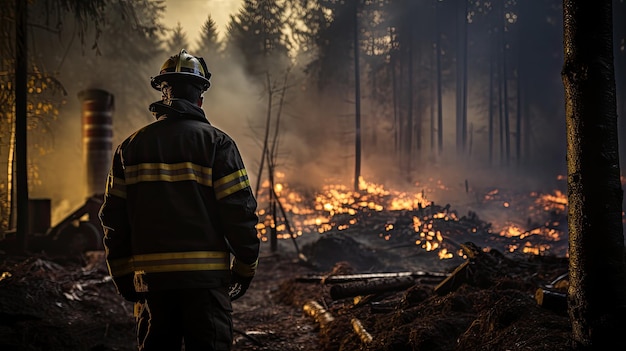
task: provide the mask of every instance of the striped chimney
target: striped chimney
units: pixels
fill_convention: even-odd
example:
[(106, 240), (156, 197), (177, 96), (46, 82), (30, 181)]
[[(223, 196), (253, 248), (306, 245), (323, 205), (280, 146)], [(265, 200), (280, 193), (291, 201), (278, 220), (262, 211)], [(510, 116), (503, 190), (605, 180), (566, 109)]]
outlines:
[(86, 168), (86, 178), (87, 192), (88, 196), (104, 193), (106, 181), (112, 157), (112, 115), (114, 108), (114, 96), (108, 92), (100, 89), (87, 89), (78, 93), (78, 98), (82, 104), (82, 131), (83, 153), (84, 164)]

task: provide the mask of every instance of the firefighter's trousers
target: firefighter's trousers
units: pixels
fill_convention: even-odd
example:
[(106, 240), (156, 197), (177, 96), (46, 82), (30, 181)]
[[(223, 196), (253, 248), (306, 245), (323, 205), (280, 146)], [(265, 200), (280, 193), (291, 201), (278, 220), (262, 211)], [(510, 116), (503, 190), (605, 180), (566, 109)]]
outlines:
[(233, 337), (232, 318), (232, 308), (229, 296), (226, 288), (198, 288), (196, 289), (183, 289), (146, 292), (146, 299), (136, 304), (136, 325), (138, 349), (142, 351), (157, 351), (181, 350), (183, 346), (185, 351), (203, 350), (208, 351), (231, 351)]

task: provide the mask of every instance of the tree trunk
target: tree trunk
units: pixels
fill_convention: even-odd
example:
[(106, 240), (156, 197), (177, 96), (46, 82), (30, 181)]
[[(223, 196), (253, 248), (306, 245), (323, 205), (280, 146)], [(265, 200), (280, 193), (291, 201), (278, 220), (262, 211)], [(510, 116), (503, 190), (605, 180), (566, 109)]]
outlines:
[(354, 186), (354, 191), (359, 191), (359, 184), (361, 173), (361, 122), (360, 89), (360, 71), (359, 58), (360, 58), (359, 51), (360, 51), (359, 42), (358, 9), (359, 11), (358, 2), (355, 1), (354, 10), (354, 63), (355, 85), (355, 163)]
[(467, 53), (468, 49), (467, 22), (468, 0), (457, 4), (457, 16), (457, 57), (456, 68), (457, 72), (456, 91), (456, 109), (457, 113), (456, 118), (456, 133), (457, 155), (464, 155), (466, 150), (467, 134), (467, 112), (466, 108), (467, 88)]
[(358, 281), (333, 285), (330, 289), (330, 295), (333, 300), (341, 299), (363, 295), (382, 293), (392, 291), (406, 290), (416, 284), (415, 280), (409, 276), (404, 277), (382, 278), (363, 281)]
[[(626, 13), (626, 3), (622, 0), (613, 0), (614, 36), (615, 66), (617, 106), (617, 111), (619, 119), (618, 124), (620, 140), (626, 140), (626, 125), (626, 38), (626, 21), (623, 20), (623, 14)], [(622, 153), (620, 162), (625, 162), (626, 152), (626, 143), (622, 143), (620, 149)]]
[(27, 238), (29, 233), (28, 194), (27, 159), (27, 44), (27, 10), (28, 4), (26, 1), (16, 0), (16, 47), (15, 70), (16, 75), (15, 82), (16, 86), (15, 91), (16, 97), (15, 118), (15, 122), (16, 190), (17, 216), (17, 232), (18, 249), (23, 251), (27, 250)]
[(409, 24), (407, 27), (408, 36), (407, 47), (407, 54), (406, 58), (407, 64), (407, 92), (406, 96), (407, 108), (407, 126), (406, 131), (407, 135), (405, 149), (406, 158), (404, 164), (404, 175), (409, 183), (411, 181), (410, 177), (412, 168), (414, 133), (414, 108), (413, 104), (414, 94), (414, 57), (413, 52), (414, 48), (413, 37), (413, 27)]
[(494, 105), (494, 92), (495, 88), (493, 83), (495, 78), (495, 62), (494, 47), (493, 40), (491, 40), (490, 48), (489, 63), (489, 86), (488, 109), (488, 155), (489, 165), (493, 165), (494, 143), (495, 126)]
[(443, 100), (442, 91), (442, 76), (441, 55), (442, 57), (441, 48), (441, 33), (439, 28), (440, 24), (438, 2), (439, 1), (435, 2), (436, 34), (436, 70), (437, 78), (436, 76), (437, 96), (437, 131), (438, 151), (440, 154), (443, 150), (443, 106), (442, 98)]
[(400, 149), (400, 139), (401, 141), (400, 132), (401, 130), (400, 125), (399, 110), (398, 106), (399, 96), (398, 98), (399, 93), (396, 70), (397, 63), (395, 46), (396, 47), (395, 33), (393, 28), (389, 28), (389, 39), (392, 52), (390, 54), (390, 64), (389, 62), (392, 93), (393, 126), (394, 134), (394, 152), (398, 159), (398, 164), (401, 164), (401, 159), (399, 159)]
[(509, 121), (510, 121), (508, 105), (509, 96), (508, 91), (508, 77), (507, 56), (506, 27), (506, 22), (504, 14), (504, 2), (502, 2), (500, 6), (500, 16), (498, 20), (500, 23), (500, 36), (501, 44), (500, 50), (502, 64), (500, 68), (501, 75), (500, 78), (500, 82), (502, 89), (502, 97), (501, 106), (503, 110), (503, 126), (502, 126), (504, 142), (504, 160), (506, 165), (509, 165), (510, 161), (510, 130)]
[(263, 170), (265, 166), (264, 163), (266, 159), (266, 154), (268, 153), (269, 141), (269, 135), (271, 127), (271, 123), (273, 91), (270, 75), (268, 71), (265, 72), (266, 78), (266, 83), (268, 94), (268, 102), (266, 116), (266, 121), (264, 137), (262, 150), (260, 159), (260, 163), (258, 172), (257, 177), (257, 183), (255, 189), (255, 197), (258, 197), (260, 189), (262, 182), (262, 176)]
[(626, 350), (626, 339), (623, 334), (626, 329), (626, 282), (624, 256), (624, 240), (622, 220), (622, 203), (623, 193), (620, 181), (614, 65), (612, 34), (612, 0), (600, 0), (593, 2), (564, 0), (564, 62), (562, 75), (565, 91), (567, 146), (568, 192), (569, 210), (568, 214), (570, 255), (569, 272), (568, 310), (572, 324), (573, 350)]

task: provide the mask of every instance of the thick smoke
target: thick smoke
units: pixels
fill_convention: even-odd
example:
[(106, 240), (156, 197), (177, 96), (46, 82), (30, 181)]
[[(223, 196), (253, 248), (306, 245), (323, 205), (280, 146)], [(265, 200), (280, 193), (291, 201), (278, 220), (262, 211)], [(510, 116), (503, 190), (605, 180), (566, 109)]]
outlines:
[[(456, 190), (447, 192), (447, 198), (433, 199), (439, 202), (468, 203), (468, 187), (477, 193), (491, 187), (522, 186), (532, 188), (559, 187), (556, 176), (564, 172), (564, 131), (559, 118), (551, 118), (533, 126), (533, 165), (504, 165), (498, 153), (492, 161), (488, 160), (486, 122), (487, 112), (477, 100), (481, 93), (479, 85), (470, 85), (468, 112), (469, 144), (465, 154), (458, 155), (455, 143), (455, 87), (444, 89), (443, 114), (443, 150), (430, 140), (431, 106), (422, 105), (414, 114), (423, 121), (424, 138), (419, 149), (402, 159), (396, 155), (395, 132), (398, 128), (389, 112), (383, 112), (367, 93), (371, 82), (364, 78), (362, 88), (365, 96), (361, 102), (361, 174), (366, 180), (407, 191), (422, 191), (419, 185), (436, 179)], [(119, 55), (108, 47), (106, 33), (102, 34), (99, 55), (66, 39), (47, 51), (59, 62), (64, 60), (59, 76), (68, 91), (67, 101), (54, 128), (54, 151), (40, 165), (42, 185), (33, 188), (31, 196), (52, 198), (57, 221), (71, 209), (81, 205), (89, 194), (85, 193), (85, 171), (81, 152), (80, 107), (77, 95), (82, 89), (95, 88), (107, 90), (115, 96), (113, 144), (117, 144), (138, 128), (153, 121), (147, 106), (161, 96), (149, 86), (150, 75), (155, 75), (162, 62), (173, 53), (166, 53), (151, 60), (136, 62), (132, 70), (142, 72), (138, 78), (131, 80), (111, 57)], [(339, 99), (336, 91), (315, 91), (306, 84), (302, 68), (291, 71), (282, 107), (278, 103), (281, 95), (273, 94), (270, 141), (274, 141), (274, 131), (278, 110), (282, 109), (275, 156), (276, 171), (285, 174), (285, 181), (297, 188), (319, 189), (329, 182), (340, 182), (349, 187), (353, 182), (356, 162), (355, 97), (344, 91)], [(235, 56), (209, 67), (213, 73), (211, 88), (205, 94), (204, 109), (210, 122), (233, 137), (241, 151), (253, 184), (267, 180), (267, 167), (259, 176), (268, 109), (268, 88), (261, 79), (247, 75)], [(546, 112), (558, 115), (563, 112), (531, 106), (531, 112), (539, 122)], [(280, 86), (284, 77), (277, 73), (271, 80)], [(544, 134), (546, 129), (552, 132), (547, 138)], [(558, 70), (553, 77), (558, 81)]]

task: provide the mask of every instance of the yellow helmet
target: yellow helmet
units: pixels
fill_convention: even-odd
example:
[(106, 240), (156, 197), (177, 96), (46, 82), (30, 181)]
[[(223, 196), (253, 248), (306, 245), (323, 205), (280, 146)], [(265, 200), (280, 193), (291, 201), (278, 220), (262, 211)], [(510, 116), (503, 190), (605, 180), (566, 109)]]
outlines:
[(211, 74), (208, 70), (205, 62), (202, 57), (196, 57), (187, 53), (186, 49), (182, 49), (179, 54), (172, 56), (163, 63), (159, 74), (155, 77), (151, 77), (151, 84), (153, 88), (160, 91), (162, 82), (172, 78), (180, 80), (180, 79), (187, 80), (193, 84), (197, 84), (205, 92), (210, 86), (210, 80)]

